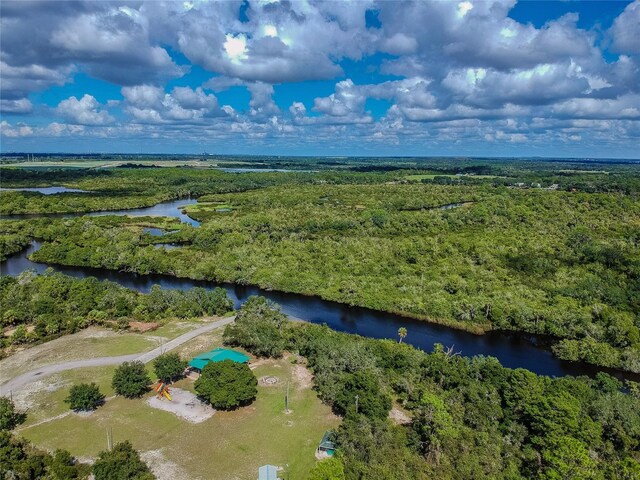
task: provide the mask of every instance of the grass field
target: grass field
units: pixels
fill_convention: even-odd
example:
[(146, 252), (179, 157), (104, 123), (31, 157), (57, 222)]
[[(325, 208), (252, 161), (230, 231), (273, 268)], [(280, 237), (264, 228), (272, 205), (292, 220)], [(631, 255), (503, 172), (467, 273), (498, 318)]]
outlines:
[[(171, 474), (172, 480), (191, 479), (256, 479), (258, 466), (269, 463), (284, 467), (288, 464), (288, 479), (304, 478), (315, 462), (314, 451), (324, 432), (339, 423), (327, 407), (320, 402), (309, 385), (292, 378), (293, 363), (286, 359), (265, 361), (254, 370), (258, 378), (268, 375), (278, 377), (280, 381), (276, 386), (259, 387), (258, 398), (251, 406), (230, 412), (217, 412), (211, 419), (199, 424), (191, 424), (168, 412), (155, 409), (147, 405), (146, 398), (131, 400), (118, 397), (112, 399), (90, 416), (68, 414), (49, 422), (36, 424), (44, 419), (65, 414), (68, 410), (63, 401), (71, 384), (82, 381), (95, 381), (108, 397), (113, 394), (109, 383), (114, 368), (86, 369), (63, 373), (56, 381), (65, 383), (64, 387), (52, 392), (43, 392), (32, 397), (34, 404), (28, 421), (18, 433), (46, 449), (64, 448), (84, 460), (92, 458), (106, 446), (106, 430), (112, 428), (114, 441), (130, 440), (146, 456), (150, 456)], [(291, 378), (290, 401), (291, 414), (284, 414), (284, 395), (286, 381)], [(193, 391), (193, 382), (187, 378), (177, 383), (176, 387)]]
[[(130, 440), (157, 472), (160, 479), (225, 479), (254, 480), (259, 466), (269, 463), (289, 468), (287, 479), (304, 479), (315, 461), (314, 452), (324, 432), (336, 426), (339, 421), (317, 397), (311, 386), (308, 371), (290, 359), (256, 361), (255, 377), (274, 376), (280, 380), (276, 386), (258, 386), (258, 398), (251, 406), (230, 412), (219, 412), (201, 424), (192, 424), (170, 413), (150, 407), (146, 402), (150, 394), (140, 399), (130, 400), (113, 396), (111, 381), (114, 367), (87, 368), (64, 372), (41, 379), (13, 397), (20, 406), (28, 409), (27, 421), (18, 430), (18, 434), (47, 449), (64, 448), (82, 460), (89, 461), (105, 448), (107, 428), (112, 430), (114, 441)], [(85, 358), (98, 350), (100, 355), (115, 355), (146, 350), (156, 345), (155, 337), (172, 338), (190, 328), (189, 322), (172, 322), (149, 334), (116, 333), (94, 328), (36, 347), (41, 349), (33, 360), (44, 364), (72, 358)], [(106, 403), (89, 417), (72, 413), (64, 402), (70, 386), (81, 382), (96, 382), (108, 399)], [(175, 350), (185, 359), (222, 344), (222, 328), (192, 339)], [(284, 414), (284, 397), (287, 381), (290, 381), (290, 414)], [(193, 380), (183, 379), (174, 386), (193, 392)], [(24, 370), (32, 370), (35, 364), (30, 364)], [(4, 368), (11, 357), (0, 364)]]
[(28, 348), (0, 361), (0, 384), (23, 373), (45, 365), (67, 361), (95, 357), (123, 355), (147, 351), (199, 325), (197, 321), (174, 321), (162, 326), (156, 330), (142, 334), (128, 331), (118, 332), (98, 327), (91, 327), (72, 335), (66, 335), (52, 341)]

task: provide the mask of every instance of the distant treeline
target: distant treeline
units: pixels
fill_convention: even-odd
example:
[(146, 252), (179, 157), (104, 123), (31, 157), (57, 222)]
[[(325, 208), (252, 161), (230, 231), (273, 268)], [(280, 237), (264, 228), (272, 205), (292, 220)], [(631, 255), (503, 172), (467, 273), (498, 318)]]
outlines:
[(147, 295), (122, 287), (115, 283), (92, 278), (78, 279), (50, 271), (42, 275), (26, 272), (18, 277), (0, 276), (0, 307), (3, 336), (0, 345), (4, 347), (42, 341), (68, 333), (73, 333), (92, 324), (99, 324), (126, 329), (130, 320), (145, 321), (173, 318), (188, 318), (206, 315), (220, 315), (233, 309), (233, 305), (225, 290), (218, 288), (211, 290), (196, 288), (187, 291), (169, 290), (154, 286)]

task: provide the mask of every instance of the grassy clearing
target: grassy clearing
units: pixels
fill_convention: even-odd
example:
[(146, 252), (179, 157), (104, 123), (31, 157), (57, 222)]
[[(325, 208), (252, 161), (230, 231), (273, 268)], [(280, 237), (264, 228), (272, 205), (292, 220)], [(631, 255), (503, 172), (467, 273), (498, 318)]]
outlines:
[(445, 174), (418, 174), (414, 175), (410, 175), (403, 177), (407, 180), (412, 181), (431, 180), (433, 179), (437, 176), (442, 177), (448, 177), (452, 178), (456, 176), (455, 175)]
[(75, 384), (82, 383), (97, 383), (102, 393), (109, 397), (114, 394), (111, 384), (112, 376), (116, 366), (89, 368), (63, 372), (45, 378), (35, 384), (31, 384), (18, 394), (16, 400), (19, 406), (28, 408), (26, 422), (19, 428), (20, 432), (25, 433), (32, 428), (46, 429), (55, 422), (39, 423), (68, 412), (70, 407), (63, 401), (68, 395), (70, 387)]
[(119, 332), (97, 327), (91, 327), (72, 335), (67, 335), (45, 343), (28, 348), (0, 361), (0, 384), (23, 373), (33, 370), (42, 366), (66, 361), (107, 356), (114, 356), (145, 352), (200, 325), (198, 321), (174, 321), (167, 323), (156, 330), (142, 334), (128, 331)]
[[(155, 409), (146, 404), (146, 397), (133, 401), (118, 397), (108, 400), (105, 405), (88, 417), (70, 413), (64, 401), (72, 384), (95, 382), (107, 397), (112, 397), (111, 379), (115, 366), (74, 370), (47, 377), (30, 386), (21, 395), (21, 402), (28, 407), (28, 419), (18, 432), (41, 447), (49, 449), (65, 448), (84, 460), (92, 458), (106, 446), (106, 430), (111, 427), (116, 441), (130, 439), (140, 451), (161, 455), (161, 461), (176, 467), (179, 474), (173, 476), (175, 480), (196, 478), (209, 479), (254, 479), (258, 466), (268, 463), (289, 467), (289, 478), (304, 478), (315, 462), (314, 451), (325, 430), (335, 427), (338, 421), (319, 400), (306, 382), (298, 381), (292, 372), (295, 367), (288, 359), (259, 361), (254, 371), (257, 377), (276, 376), (281, 381), (275, 386), (259, 387), (258, 398), (252, 406), (232, 412), (218, 412), (210, 419), (196, 426), (169, 413)], [(149, 335), (126, 333), (120, 334), (95, 328), (39, 346), (49, 348), (41, 354), (59, 358), (75, 347), (75, 355), (83, 355), (98, 348), (103, 352), (123, 353), (133, 348), (136, 341), (148, 341), (148, 336), (172, 338), (194, 326), (192, 322), (170, 322)], [(195, 338), (175, 350), (185, 359), (222, 344), (222, 328)], [(290, 381), (290, 414), (284, 414), (284, 395), (287, 381)], [(193, 392), (193, 381), (184, 378), (175, 386)], [(77, 336), (90, 334), (79, 343)], [(87, 344), (93, 338), (93, 344)]]
[[(317, 398), (314, 391), (293, 379), (290, 388), (290, 414), (284, 414), (284, 394), (287, 380), (292, 378), (292, 365), (289, 360), (266, 361), (253, 370), (258, 378), (268, 375), (278, 377), (280, 381), (276, 386), (265, 387), (259, 386), (258, 398), (251, 406), (230, 412), (218, 412), (210, 419), (200, 424), (191, 424), (167, 412), (151, 408), (145, 403), (146, 398), (130, 400), (119, 397), (111, 400), (90, 416), (84, 417), (73, 414), (21, 430), (20, 434), (42, 447), (50, 449), (63, 448), (82, 458), (94, 457), (99, 451), (105, 448), (107, 427), (112, 429), (115, 441), (129, 440), (141, 451), (160, 450), (165, 460), (178, 466), (187, 478), (220, 479), (255, 479), (259, 465), (270, 463), (282, 466), (289, 465), (289, 478), (304, 478), (315, 462), (314, 451), (325, 430), (333, 427), (339, 422)], [(70, 372), (64, 376), (66, 381), (96, 381), (107, 395), (111, 395), (110, 378), (113, 368), (101, 368)], [(39, 394), (36, 399), (38, 412), (52, 416), (65, 412), (66, 406), (62, 402), (69, 388), (63, 388), (54, 392)], [(193, 381), (185, 379), (175, 385), (180, 388), (193, 391)], [(33, 425), (42, 418), (33, 417), (25, 426)]]
[(216, 211), (220, 209), (235, 209), (235, 207), (229, 203), (225, 202), (198, 202), (198, 203), (185, 206), (184, 210), (188, 214), (186, 215), (196, 214), (199, 212), (209, 212)]

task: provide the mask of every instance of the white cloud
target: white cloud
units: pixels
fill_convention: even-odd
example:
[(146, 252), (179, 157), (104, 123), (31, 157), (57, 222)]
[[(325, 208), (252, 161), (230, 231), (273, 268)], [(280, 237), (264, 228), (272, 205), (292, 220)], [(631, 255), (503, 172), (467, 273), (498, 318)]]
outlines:
[(307, 110), (305, 106), (302, 102), (293, 102), (291, 106), (289, 107), (289, 111), (294, 118), (301, 118), (306, 116), (307, 112)]
[(20, 66), (11, 66), (4, 61), (0, 61), (0, 89), (3, 99), (18, 99), (23, 98), (29, 93), (34, 91), (43, 90), (55, 85), (62, 85), (68, 81), (69, 76), (73, 71), (73, 67), (68, 67), (55, 69), (40, 65), (35, 64)]
[(26, 98), (16, 99), (18, 100), (4, 99), (0, 99), (0, 112), (5, 113), (13, 113), (24, 114), (32, 112), (33, 106), (30, 100)]
[(56, 109), (56, 113), (60, 115), (72, 123), (80, 125), (104, 125), (113, 122), (114, 118), (109, 114), (107, 110), (101, 109), (102, 106), (92, 95), (86, 94), (79, 100), (74, 96), (60, 102)]
[(612, 38), (614, 50), (619, 53), (632, 54), (640, 54), (640, 0), (637, 0), (627, 6), (623, 12), (616, 18), (609, 32)]
[(381, 43), (381, 51), (395, 55), (404, 55), (414, 53), (416, 50), (418, 45), (416, 39), (408, 36), (400, 32), (398, 32), (388, 38), (384, 38)]
[(172, 9), (176, 46), (193, 62), (213, 72), (251, 82), (279, 83), (284, 82), (333, 78), (343, 71), (336, 61), (341, 58), (360, 59), (366, 53), (372, 52), (377, 36), (366, 29), (364, 14), (373, 2), (365, 1), (349, 3), (293, 2), (269, 3), (250, 1), (247, 13), (250, 22), (243, 23), (238, 21), (239, 3), (223, 2), (199, 3), (187, 11), (179, 11), (172, 5), (163, 5), (158, 9)]
[(164, 89), (149, 85), (140, 85), (132, 87), (122, 87), (121, 92), (125, 99), (125, 108), (133, 117), (135, 121), (146, 123), (157, 123), (202, 122), (208, 118), (226, 116), (227, 112), (219, 107), (217, 98), (212, 94), (208, 94), (200, 87), (193, 89), (186, 87), (176, 87), (169, 93), (165, 93)]
[(12, 125), (5, 121), (0, 121), (0, 135), (6, 137), (10, 138), (25, 137), (33, 135), (33, 130), (30, 126), (22, 124)]
[[(640, 0), (628, 5), (604, 36), (598, 31), (579, 28), (576, 14), (567, 14), (538, 27), (508, 17), (515, 0), (455, 1), (426, 0), (398, 2), (366, 0), (355, 2), (296, 1), (270, 2), (247, 0), (244, 19), (238, 17), (242, 1), (212, 2), (17, 2), (3, 1), (0, 64), (1, 105), (3, 113), (47, 115), (53, 113), (64, 118), (64, 122), (38, 121), (31, 126), (3, 124), (4, 139), (30, 135), (142, 138), (146, 136), (167, 141), (218, 139), (228, 144), (234, 137), (267, 143), (276, 139), (332, 145), (336, 137), (385, 144), (439, 144), (489, 140), (497, 145), (526, 141), (532, 145), (559, 142), (583, 145), (638, 138), (640, 119), (640, 44), (638, 40)], [(78, 72), (119, 85), (124, 100), (112, 99), (102, 106), (90, 93), (63, 100), (56, 109), (30, 104), (31, 93), (67, 83)], [(298, 87), (279, 87), (283, 83), (336, 78), (334, 92), (313, 98), (306, 94), (289, 99), (287, 94)], [(212, 73), (213, 78), (200, 86), (165, 88), (166, 81), (189, 70), (182, 57)], [(221, 105), (213, 93), (240, 86), (250, 93), (248, 104)], [(356, 78), (394, 75), (393, 79), (358, 83), (342, 77), (345, 60), (351, 60), (348, 71), (361, 68)], [(376, 10), (380, 25), (367, 29), (366, 10)], [(283, 97), (291, 106), (283, 112), (277, 106)], [(620, 54), (613, 62), (604, 51)], [(381, 115), (380, 105), (389, 105)]]
[(246, 36), (241, 34), (236, 37), (232, 34), (226, 34), (226, 40), (223, 46), (229, 59), (234, 63), (238, 63), (242, 60), (246, 60), (248, 58), (246, 53), (247, 49), (247, 41)]
[(250, 115), (261, 118), (279, 114), (280, 110), (275, 103), (273, 99), (274, 89), (272, 85), (260, 82), (255, 82), (247, 84), (247, 88), (251, 94), (251, 98), (249, 103), (250, 109)]
[[(30, 92), (68, 81), (70, 74), (79, 69), (88, 72), (91, 76), (122, 85), (161, 81), (184, 74), (184, 70), (173, 62), (165, 48), (154, 42), (149, 31), (147, 18), (135, 7), (122, 7), (110, 2), (19, 2), (5, 1), (3, 5), (3, 12), (0, 29), (3, 67), (3, 78), (9, 73), (11, 80), (17, 82), (17, 86), (10, 83), (9, 88), (19, 88), (23, 96)], [(3, 91), (7, 88), (3, 80)]]
[(640, 120), (640, 95), (636, 94), (627, 94), (615, 99), (576, 98), (557, 104), (552, 107), (553, 114), (562, 117), (593, 119), (629, 119)]

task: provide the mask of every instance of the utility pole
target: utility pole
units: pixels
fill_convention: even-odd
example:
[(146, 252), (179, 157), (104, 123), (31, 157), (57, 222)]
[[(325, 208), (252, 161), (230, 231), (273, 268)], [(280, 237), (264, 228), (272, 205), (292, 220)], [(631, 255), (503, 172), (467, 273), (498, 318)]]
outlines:
[(358, 413), (359, 401), (359, 395), (356, 395), (355, 398), (355, 410), (356, 414)]
[(285, 398), (285, 413), (289, 413), (290, 412), (289, 407), (289, 381), (287, 381), (287, 384)]
[(111, 451), (113, 447), (113, 443), (112, 430), (110, 426), (107, 430), (107, 450), (110, 451)]

